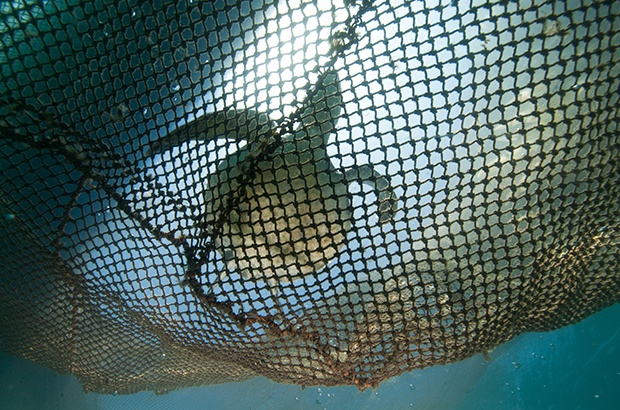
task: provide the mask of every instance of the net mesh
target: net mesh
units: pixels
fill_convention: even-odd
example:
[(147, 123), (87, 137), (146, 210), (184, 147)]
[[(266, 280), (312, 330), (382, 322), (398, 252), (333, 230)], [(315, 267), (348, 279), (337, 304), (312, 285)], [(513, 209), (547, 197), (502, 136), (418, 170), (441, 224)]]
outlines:
[(260, 374), (279, 382), (313, 385), (353, 384), (362, 389), (409, 370), (461, 360), (491, 349), (525, 331), (546, 331), (575, 322), (619, 300), (620, 188), (618, 111), (620, 66), (620, 1), (333, 1), (148, 1), (0, 0), (0, 348), (61, 372), (75, 373), (88, 391), (128, 393), (147, 389), (163, 392), (180, 387), (243, 380)]

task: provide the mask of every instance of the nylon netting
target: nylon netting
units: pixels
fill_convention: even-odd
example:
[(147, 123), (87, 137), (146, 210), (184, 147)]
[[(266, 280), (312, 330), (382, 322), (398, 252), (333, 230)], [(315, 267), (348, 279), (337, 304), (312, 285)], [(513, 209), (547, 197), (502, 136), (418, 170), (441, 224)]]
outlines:
[(525, 331), (546, 331), (570, 324), (620, 300), (619, 206), (620, 188), (618, 111), (620, 66), (620, 1), (348, 1), (320, 2), (255, 0), (251, 2), (12, 0), (0, 2), (0, 349), (60, 371), (75, 374), (89, 391), (128, 393), (148, 389), (163, 392), (181, 387), (239, 380), (261, 375), (280, 382), (313, 385), (355, 384), (362, 389), (409, 370), (457, 361), (489, 350)]

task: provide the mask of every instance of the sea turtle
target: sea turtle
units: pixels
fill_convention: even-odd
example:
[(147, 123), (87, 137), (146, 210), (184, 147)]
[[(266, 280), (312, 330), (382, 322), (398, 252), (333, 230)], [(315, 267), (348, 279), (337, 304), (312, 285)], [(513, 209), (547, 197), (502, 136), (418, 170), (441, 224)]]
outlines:
[(228, 268), (236, 271), (246, 278), (264, 280), (273, 288), (278, 282), (295, 280), (317, 272), (331, 261), (345, 244), (347, 234), (352, 224), (352, 208), (347, 185), (353, 181), (371, 185), (375, 190), (378, 200), (379, 220), (382, 224), (391, 218), (395, 204), (395, 196), (387, 178), (373, 169), (371, 165), (361, 165), (342, 170), (335, 168), (329, 159), (326, 149), (327, 141), (342, 111), (342, 99), (337, 73), (330, 70), (320, 76), (315, 93), (301, 114), (297, 125), (293, 132), (284, 135), (273, 151), (262, 157), (267, 143), (273, 140), (276, 128), (266, 115), (250, 110), (231, 110), (208, 114), (181, 127), (151, 146), (151, 154), (158, 153), (191, 139), (208, 140), (219, 138), (248, 141), (244, 147), (229, 155), (219, 163), (215, 172), (209, 176), (205, 199), (204, 227), (212, 235), (216, 249), (222, 256)]

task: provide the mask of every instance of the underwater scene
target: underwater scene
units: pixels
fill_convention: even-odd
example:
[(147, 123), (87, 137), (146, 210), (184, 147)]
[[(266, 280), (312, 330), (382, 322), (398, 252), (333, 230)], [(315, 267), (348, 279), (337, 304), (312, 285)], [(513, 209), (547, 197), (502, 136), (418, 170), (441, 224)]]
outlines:
[(459, 363), (413, 371), (384, 382), (378, 388), (361, 392), (353, 387), (301, 387), (274, 383), (262, 377), (244, 382), (184, 389), (163, 395), (146, 392), (125, 396), (104, 395), (83, 392), (80, 383), (72, 376), (60, 375), (24, 360), (4, 355), (0, 356), (0, 408), (9, 410), (34, 409), (108, 409), (163, 410), (180, 406), (187, 410), (210, 409), (248, 409), (258, 410), (281, 409), (408, 409), (431, 410), (518, 409), (614, 409), (620, 401), (620, 326), (617, 319), (620, 314), (620, 306), (615, 305), (575, 325), (548, 333), (525, 334), (492, 352), (490, 362), (479, 355)]
[(536, 0), (250, 0), (0, 0), (0, 409), (610, 409), (620, 407), (620, 50), (620, 1)]

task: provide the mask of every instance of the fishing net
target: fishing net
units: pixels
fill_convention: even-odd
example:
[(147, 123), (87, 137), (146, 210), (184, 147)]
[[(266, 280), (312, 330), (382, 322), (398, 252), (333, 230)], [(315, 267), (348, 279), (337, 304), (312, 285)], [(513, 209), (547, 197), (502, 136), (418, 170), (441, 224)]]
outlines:
[(361, 390), (409, 370), (457, 361), (488, 351), (526, 331), (547, 331), (576, 322), (620, 299), (620, 133), (618, 128), (620, 68), (620, 2), (586, 1), (312, 1), (4, 0), (0, 2), (0, 349), (54, 369), (76, 375), (88, 391), (128, 393), (148, 389), (161, 392), (182, 387), (242, 380), (260, 375), (279, 382), (307, 385), (357, 385)]

